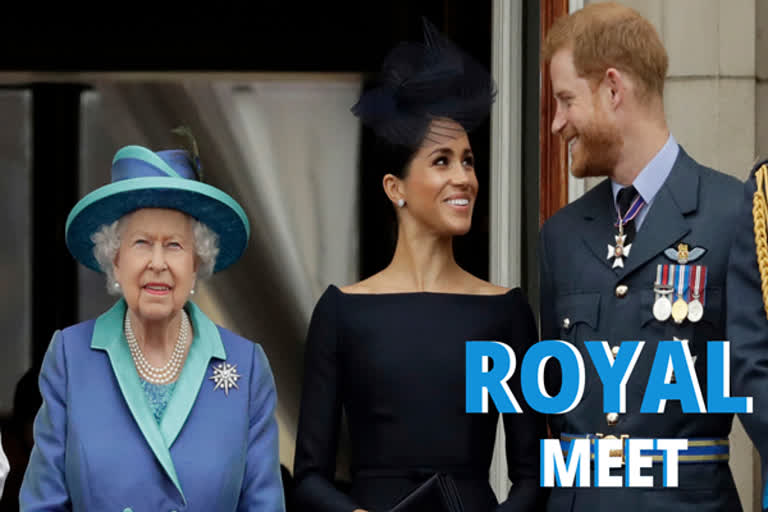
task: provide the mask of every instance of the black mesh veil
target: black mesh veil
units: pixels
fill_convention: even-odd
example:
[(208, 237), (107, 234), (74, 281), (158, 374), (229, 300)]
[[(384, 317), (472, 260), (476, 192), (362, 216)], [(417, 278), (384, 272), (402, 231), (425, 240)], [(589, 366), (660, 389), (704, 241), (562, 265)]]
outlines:
[(428, 20), (424, 19), (424, 43), (402, 43), (393, 49), (386, 58), (375, 87), (365, 92), (351, 110), (366, 125), (372, 128), (376, 135), (393, 144), (416, 148), (426, 139), (436, 139), (456, 136), (456, 127), (452, 123), (440, 122), (441, 118), (451, 120), (459, 124), (468, 132), (483, 122), (488, 116), (496, 94), (495, 83), (487, 70), (480, 64), (442, 35), (437, 30)]

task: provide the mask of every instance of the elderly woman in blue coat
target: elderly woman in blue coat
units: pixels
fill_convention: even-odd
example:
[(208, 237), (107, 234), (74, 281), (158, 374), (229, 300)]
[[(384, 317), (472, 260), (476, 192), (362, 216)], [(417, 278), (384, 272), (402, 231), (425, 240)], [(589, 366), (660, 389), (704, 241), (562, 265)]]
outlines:
[(112, 183), (91, 192), (74, 207), (66, 223), (66, 241), (71, 252), (81, 264), (106, 274), (108, 289), (121, 297), (114, 306), (100, 317), (56, 332), (46, 353), (39, 381), (43, 402), (34, 424), (35, 444), (20, 494), (21, 511), (260, 511), (284, 511), (275, 411), (276, 397), (272, 373), (262, 347), (212, 323), (190, 300), (197, 281), (234, 263), (245, 249), (250, 227), (241, 206), (227, 194), (198, 180), (199, 159), (183, 149), (154, 152), (137, 145), (119, 149), (112, 164)]

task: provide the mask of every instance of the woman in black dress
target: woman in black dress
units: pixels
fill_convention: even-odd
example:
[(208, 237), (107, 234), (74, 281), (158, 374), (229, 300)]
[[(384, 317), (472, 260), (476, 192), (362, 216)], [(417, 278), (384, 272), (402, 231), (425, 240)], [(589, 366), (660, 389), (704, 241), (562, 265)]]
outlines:
[[(499, 506), (488, 481), (498, 414), (465, 414), (465, 341), (488, 340), (506, 342), (520, 358), (538, 338), (532, 312), (520, 289), (506, 289), (486, 282), (463, 270), (454, 259), (452, 239), (469, 231), (478, 186), (467, 132), (487, 117), (494, 97), (494, 84), (488, 73), (427, 24), (424, 44), (400, 45), (385, 60), (380, 86), (365, 93), (353, 110), (376, 134), (385, 148), (383, 188), (397, 212), (398, 236), (394, 257), (388, 267), (366, 280), (341, 289), (331, 285), (318, 302), (311, 321), (305, 356), (305, 373), (295, 461), (295, 497), (300, 510), (323, 512), (387, 511), (405, 495), (437, 472), (451, 475), (465, 511), (538, 511), (544, 490), (539, 488), (539, 439), (545, 437), (543, 418), (531, 412), (504, 415), (509, 476), (514, 484), (507, 500)], [(333, 485), (342, 408), (346, 412), (351, 441), (351, 491), (344, 494)], [(514, 395), (522, 397), (517, 374), (508, 382)]]

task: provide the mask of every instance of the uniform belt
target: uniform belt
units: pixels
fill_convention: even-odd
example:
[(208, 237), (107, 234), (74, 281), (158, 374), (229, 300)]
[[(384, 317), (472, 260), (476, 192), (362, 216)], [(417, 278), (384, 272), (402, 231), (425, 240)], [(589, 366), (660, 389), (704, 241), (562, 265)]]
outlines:
[[(688, 449), (679, 451), (679, 463), (707, 463), (729, 461), (729, 442), (727, 438), (688, 438)], [(562, 433), (560, 437), (561, 448), (565, 456), (570, 448), (570, 441), (577, 439), (590, 439), (590, 449), (591, 459), (594, 460), (595, 439), (622, 439), (622, 448), (618, 450), (611, 450), (611, 456), (621, 456), (624, 463), (625, 457), (624, 450), (626, 445), (624, 441), (631, 438), (649, 439), (645, 437), (635, 437), (625, 434), (618, 435), (590, 434), (583, 435)], [(641, 450), (641, 455), (652, 457), (653, 462), (662, 462), (664, 451), (660, 450)]]

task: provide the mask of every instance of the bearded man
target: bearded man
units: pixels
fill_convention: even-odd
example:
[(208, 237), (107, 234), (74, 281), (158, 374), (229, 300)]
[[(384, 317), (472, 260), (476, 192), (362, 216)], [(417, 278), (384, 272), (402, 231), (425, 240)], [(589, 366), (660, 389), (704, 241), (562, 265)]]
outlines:
[[(608, 177), (580, 198), (557, 212), (543, 227), (540, 236), (541, 320), (542, 338), (569, 341), (580, 353), (585, 369), (581, 400), (572, 410), (548, 418), (552, 435), (561, 439), (565, 451), (574, 438), (688, 438), (689, 449), (680, 453), (678, 487), (665, 487), (664, 458), (654, 451), (653, 465), (642, 472), (653, 477), (653, 488), (626, 487), (625, 466), (610, 471), (621, 478), (621, 488), (554, 488), (547, 509), (553, 511), (729, 511), (742, 510), (728, 464), (728, 438), (734, 414), (690, 414), (682, 400), (659, 400), (653, 411), (640, 412), (658, 345), (663, 340), (685, 340), (678, 348), (690, 365), (685, 382), (698, 381), (701, 396), (707, 397), (707, 340), (725, 340), (725, 280), (733, 224), (742, 198), (742, 187), (738, 180), (698, 164), (681, 148), (667, 129), (662, 95), (669, 60), (655, 28), (634, 10), (614, 3), (596, 3), (556, 21), (543, 44), (543, 57), (550, 67), (557, 108), (551, 129), (568, 143), (574, 177)], [(607, 341), (601, 352), (606, 365), (631, 356), (621, 351), (622, 341), (645, 341), (638, 357), (628, 364), (632, 369), (622, 399), (604, 409), (603, 386), (584, 341)], [(559, 368), (551, 364), (547, 366), (547, 388), (552, 396), (560, 390)], [(675, 382), (675, 374), (668, 371), (664, 382)]]

